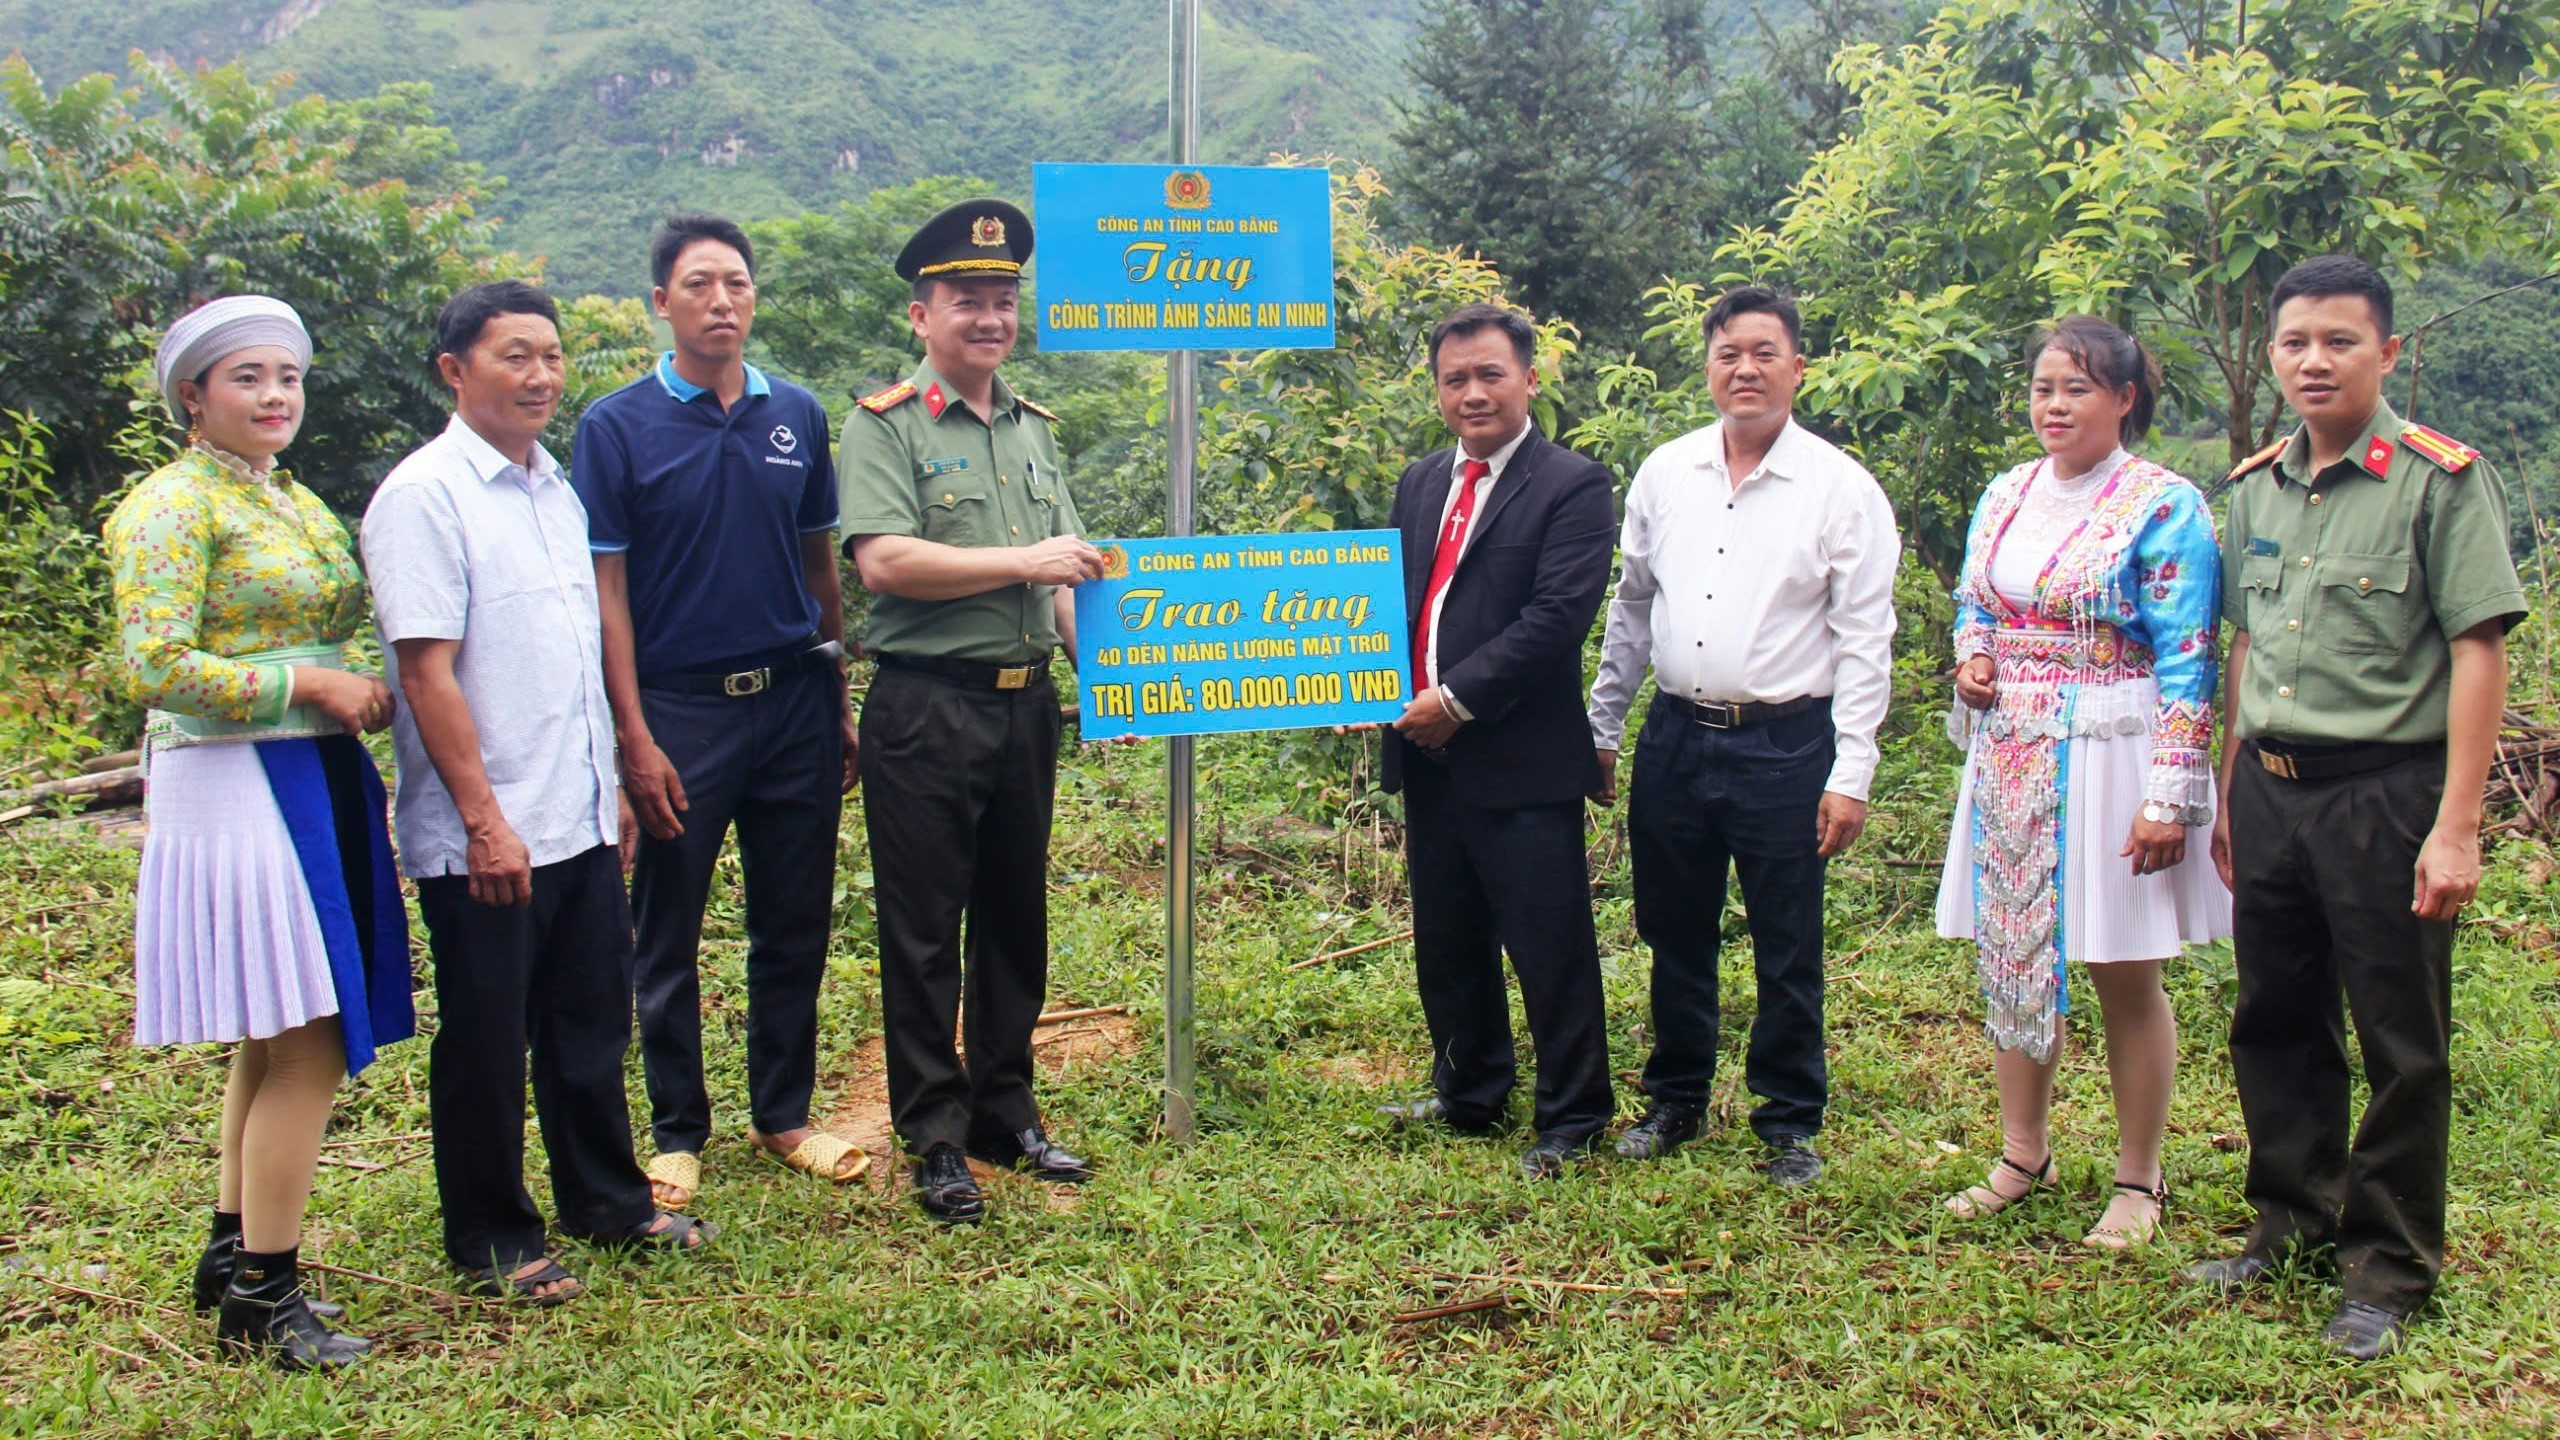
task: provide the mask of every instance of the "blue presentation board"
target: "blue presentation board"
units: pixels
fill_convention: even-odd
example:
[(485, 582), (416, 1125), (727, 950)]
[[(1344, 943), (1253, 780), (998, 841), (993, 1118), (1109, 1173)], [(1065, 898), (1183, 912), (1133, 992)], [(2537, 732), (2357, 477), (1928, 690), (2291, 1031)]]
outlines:
[(1042, 351), (1250, 350), (1334, 347), (1334, 274), (1330, 174), (1324, 168), (1041, 163), (1033, 166), (1034, 215), (1037, 227), (1037, 343)]
[(1409, 629), (1405, 617), (1400, 536), (1393, 530), (1097, 541), (1106, 558), (1106, 576), (1074, 591), (1082, 736), (1087, 740), (1305, 728), (1396, 720), (1410, 699)]

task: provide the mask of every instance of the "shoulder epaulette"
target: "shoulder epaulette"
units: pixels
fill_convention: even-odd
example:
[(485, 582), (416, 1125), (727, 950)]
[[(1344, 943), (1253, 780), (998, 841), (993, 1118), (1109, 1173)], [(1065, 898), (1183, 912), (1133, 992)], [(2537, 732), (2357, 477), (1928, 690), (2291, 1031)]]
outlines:
[(2273, 461), (2289, 444), (2292, 437), (2288, 436), (2279, 439), (2247, 458), (2229, 472), (2227, 481), (2235, 481)]
[(883, 413), (916, 396), (918, 388), (910, 381), (904, 381), (858, 400), (858, 405), (875, 413)]
[(2480, 452), (2424, 426), (2412, 423), (2405, 426), (2402, 438), (2404, 444), (2448, 473), (2458, 473), (2479, 458)]
[(1021, 396), (1017, 393), (1015, 397), (1018, 404), (1035, 414), (1052, 422), (1059, 422), (1060, 417), (1054, 412)]

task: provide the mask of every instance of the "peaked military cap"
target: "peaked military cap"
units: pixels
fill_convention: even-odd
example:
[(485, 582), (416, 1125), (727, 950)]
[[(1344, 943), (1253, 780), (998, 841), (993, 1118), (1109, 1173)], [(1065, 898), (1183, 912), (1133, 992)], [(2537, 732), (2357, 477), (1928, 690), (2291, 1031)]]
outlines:
[(924, 278), (1018, 277), (1033, 248), (1033, 232), (1029, 217), (1015, 205), (990, 197), (963, 201), (938, 213), (917, 230), (898, 255), (895, 268), (900, 278), (911, 282)]

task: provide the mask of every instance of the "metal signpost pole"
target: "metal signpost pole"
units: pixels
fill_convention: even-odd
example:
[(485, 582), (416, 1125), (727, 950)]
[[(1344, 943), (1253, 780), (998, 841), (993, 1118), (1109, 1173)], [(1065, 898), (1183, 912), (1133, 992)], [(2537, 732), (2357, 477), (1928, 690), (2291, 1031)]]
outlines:
[[(1188, 1142), (1196, 1134), (1195, 1087), (1193, 879), (1194, 739), (1186, 734), (1167, 741), (1165, 1125), (1171, 1139)], [(1179, 538), (1193, 535), (1197, 393), (1194, 352), (1178, 349), (1168, 355), (1169, 465), (1168, 536)], [(1199, 0), (1168, 0), (1170, 37), (1170, 121), (1173, 164), (1186, 167), (1197, 163)]]

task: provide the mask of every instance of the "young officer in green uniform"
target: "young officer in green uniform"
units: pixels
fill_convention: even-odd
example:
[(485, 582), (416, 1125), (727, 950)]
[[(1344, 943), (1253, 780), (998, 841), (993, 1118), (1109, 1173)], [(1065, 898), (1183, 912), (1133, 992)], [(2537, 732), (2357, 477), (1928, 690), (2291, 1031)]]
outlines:
[[(1061, 644), (1073, 655), (1072, 586), (1102, 574), (1103, 556), (1081, 538), (1047, 412), (1019, 397), (996, 373), (1016, 341), (1019, 273), (1033, 246), (1030, 220), (1009, 203), (967, 200), (930, 219), (903, 248), (896, 271), (914, 286), (908, 316), (926, 354), (911, 379), (860, 401), (844, 429), (839, 466), (844, 533), (863, 582), (876, 595), (866, 640), (879, 665), (859, 725), (871, 798), (865, 813), (874, 871), (892, 1124), (913, 1157), (916, 1200), (929, 1215), (948, 1223), (978, 1220), (985, 1204), (964, 1157), (1022, 1168), (1043, 1181), (1084, 1181), (1091, 1167), (1047, 1137), (1033, 1092), (1032, 1033), (1047, 989), (1046, 866), (1061, 719), (1048, 667)], [(965, 1068), (953, 1048), (956, 1011), (966, 1016)]]
[[(2226, 610), (2236, 626), (2227, 664), (2231, 734), (2212, 849), (2234, 897), (2239, 992), (2229, 1042), (2251, 1148), (2245, 1189), (2258, 1218), (2241, 1254), (2191, 1270), (2197, 1280), (2233, 1289), (2269, 1277), (2287, 1258), (2335, 1259), (2345, 1297), (2323, 1337), (2334, 1350), (2364, 1360), (2397, 1348), (2406, 1319), (2426, 1300), (2443, 1266), (2451, 1094), (2449, 1047), (2453, 919), (2479, 885), (2482, 797), (2507, 686), (2505, 632), (2525, 614), (2497, 475), (2470, 449), (2397, 417), (2380, 395), (2399, 354), (2388, 282), (2366, 262), (2333, 254), (2295, 265), (2272, 291), (2271, 365), (2301, 429), (2239, 467), (2224, 533)], [(2351, 1077), (2339, 1001), (2342, 990), (2361, 1045), (2370, 1099), (2351, 1142), (2348, 1131)]]

